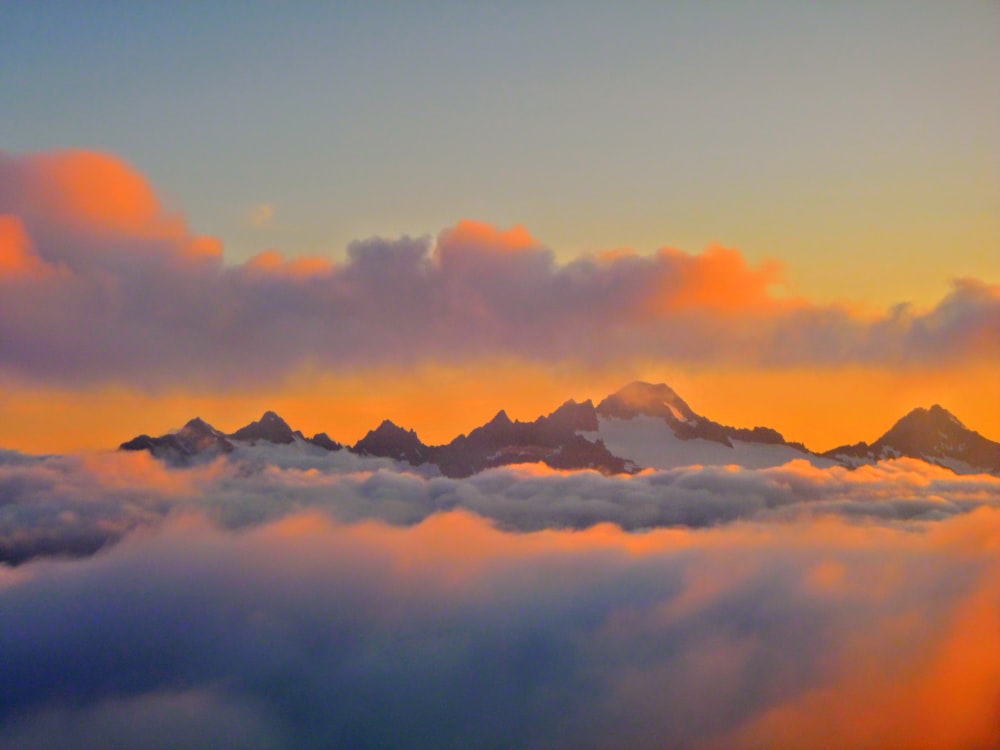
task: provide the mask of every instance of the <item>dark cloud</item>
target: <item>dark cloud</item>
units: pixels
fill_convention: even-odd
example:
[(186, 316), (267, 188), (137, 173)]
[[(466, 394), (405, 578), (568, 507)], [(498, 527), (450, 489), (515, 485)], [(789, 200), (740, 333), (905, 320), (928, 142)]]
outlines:
[(778, 296), (772, 291), (781, 276), (772, 263), (752, 268), (738, 252), (714, 247), (697, 256), (666, 248), (647, 256), (619, 252), (558, 263), (553, 252), (519, 229), (506, 232), (466, 221), (432, 239), (365, 240), (353, 244), (341, 265), (317, 259), (284, 260), (277, 252), (266, 253), (240, 266), (224, 266), (216, 243), (193, 235), (179, 218), (166, 213), (141, 176), (111, 157), (86, 152), (19, 157), (0, 155), (0, 368), (8, 373), (70, 384), (114, 381), (146, 386), (273, 382), (306, 365), (332, 369), (423, 361), (461, 362), (492, 356), (595, 365), (615, 359), (784, 365), (858, 363), (939, 365), (1000, 356), (1000, 289), (972, 279), (956, 281), (951, 293), (929, 312), (903, 306), (875, 318)]

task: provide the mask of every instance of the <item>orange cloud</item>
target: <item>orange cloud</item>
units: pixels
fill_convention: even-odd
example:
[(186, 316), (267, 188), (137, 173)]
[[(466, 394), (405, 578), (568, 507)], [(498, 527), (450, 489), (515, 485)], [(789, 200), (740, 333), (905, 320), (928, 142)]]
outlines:
[(161, 206), (152, 188), (142, 175), (130, 165), (118, 158), (109, 154), (87, 151), (66, 151), (50, 154), (44, 153), (31, 157), (32, 180), (29, 184), (33, 199), (47, 203), (49, 208), (69, 220), (90, 226), (131, 234), (144, 234), (154, 227), (161, 228), (163, 219)]
[(42, 273), (46, 265), (32, 252), (30, 239), (20, 219), (15, 216), (0, 214), (0, 278), (24, 275), (36, 275)]
[(675, 249), (660, 249), (656, 260), (670, 267), (670, 272), (661, 276), (655, 294), (649, 301), (650, 311), (661, 314), (691, 308), (697, 308), (729, 313), (751, 314), (760, 310), (773, 310), (783, 303), (771, 295), (771, 288), (783, 282), (782, 266), (775, 260), (765, 261), (756, 269), (750, 267), (744, 257), (736, 250), (715, 246), (698, 255), (691, 255)]
[(776, 747), (807, 750), (819, 747), (920, 750), (982, 749), (1000, 746), (1000, 575), (991, 574), (966, 598), (957, 605), (943, 634), (935, 632), (914, 638), (913, 631), (924, 632), (918, 611), (896, 620), (886, 619), (878, 632), (858, 633), (835, 661), (839, 673), (833, 684), (810, 691), (768, 711), (741, 731), (710, 748)]
[(326, 275), (333, 273), (334, 269), (333, 265), (329, 260), (318, 257), (307, 257), (286, 259), (280, 251), (269, 249), (256, 255), (246, 262), (244, 268), (250, 272), (266, 278), (270, 274), (301, 278)]
[(514, 251), (541, 247), (540, 243), (532, 237), (523, 226), (517, 225), (505, 231), (488, 223), (465, 219), (459, 222), (456, 226), (441, 233), (438, 242), (439, 251), (448, 252), (450, 248), (460, 247), (471, 248), (485, 247), (496, 249)]
[(213, 238), (195, 236), (188, 229), (181, 215), (166, 211), (153, 187), (138, 170), (120, 158), (108, 153), (82, 150), (67, 150), (16, 156), (9, 156), (0, 151), (0, 184), (7, 188), (0, 210), (20, 216), (24, 222), (29, 236), (39, 235), (43, 240), (36, 249), (44, 259), (51, 253), (73, 266), (73, 247), (118, 244), (124, 242), (147, 243), (162, 242), (180, 258), (220, 258), (222, 245)]

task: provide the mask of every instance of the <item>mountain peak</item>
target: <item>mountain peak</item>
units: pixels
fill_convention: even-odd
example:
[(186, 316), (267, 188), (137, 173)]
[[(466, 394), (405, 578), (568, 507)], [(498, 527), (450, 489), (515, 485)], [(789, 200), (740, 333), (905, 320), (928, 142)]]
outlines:
[(186, 432), (200, 434), (215, 434), (219, 431), (199, 417), (196, 417), (189, 420), (181, 429), (182, 432)]
[(180, 430), (156, 438), (144, 434), (120, 444), (119, 449), (129, 451), (147, 451), (154, 455), (175, 463), (185, 464), (199, 457), (208, 458), (233, 451), (234, 447), (226, 438), (226, 436), (199, 417), (195, 417), (187, 422)]
[(573, 431), (596, 431), (598, 427), (597, 417), (594, 405), (590, 399), (580, 403), (570, 399), (549, 415), (538, 420), (539, 423), (549, 426), (554, 429), (561, 429)]
[(504, 409), (501, 409), (488, 424), (488, 426), (502, 426), (511, 425), (512, 422)]
[(903, 456), (919, 459), (947, 467), (960, 472), (974, 470), (1000, 471), (1000, 443), (993, 442), (967, 427), (951, 412), (936, 404), (928, 408), (916, 408), (897, 421), (889, 430), (871, 445), (864, 443), (836, 448), (826, 454), (839, 460), (858, 459), (862, 461), (875, 461)]
[(936, 421), (944, 423), (950, 423), (955, 426), (961, 428), (965, 428), (965, 426), (956, 416), (946, 409), (938, 404), (933, 404), (927, 411), (928, 417)]
[(420, 440), (416, 432), (412, 429), (408, 430), (395, 424), (390, 419), (384, 419), (377, 428), (371, 430), (350, 449), (360, 455), (387, 457), (408, 462), (417, 466), (427, 460), (428, 448)]
[(883, 441), (890, 437), (914, 436), (920, 433), (948, 433), (968, 431), (964, 424), (952, 413), (938, 404), (934, 404), (929, 408), (918, 407), (912, 410), (899, 420), (893, 426), (880, 440)]
[(252, 422), (236, 431), (229, 436), (233, 439), (252, 442), (260, 440), (268, 442), (285, 444), (294, 442), (295, 438), (294, 433), (288, 424), (274, 412), (269, 410), (264, 412), (260, 420)]
[(326, 432), (321, 432), (316, 434), (311, 438), (306, 438), (306, 442), (313, 444), (328, 451), (337, 451), (343, 448), (342, 444), (331, 439)]
[(415, 433), (412, 429), (408, 430), (396, 424), (390, 419), (383, 419), (383, 421), (372, 431), (368, 434), (394, 434), (399, 433), (404, 434)]
[(683, 422), (697, 421), (698, 417), (682, 398), (669, 386), (663, 383), (653, 384), (642, 381), (633, 381), (606, 398), (598, 405), (597, 410), (602, 416), (629, 419), (640, 415), (666, 418), (668, 421)]

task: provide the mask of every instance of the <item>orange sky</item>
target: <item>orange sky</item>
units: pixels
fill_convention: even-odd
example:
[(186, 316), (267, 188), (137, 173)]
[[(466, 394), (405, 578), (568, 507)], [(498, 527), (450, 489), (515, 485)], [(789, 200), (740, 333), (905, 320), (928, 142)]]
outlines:
[(359, 372), (349, 376), (302, 374), (278, 389), (191, 393), (177, 391), (152, 394), (115, 387), (73, 391), (8, 383), (0, 392), (0, 446), (31, 452), (108, 449), (139, 433), (160, 434), (179, 427), (191, 417), (200, 416), (224, 431), (232, 431), (272, 408), (308, 435), (325, 430), (333, 439), (352, 444), (385, 418), (416, 431), (426, 443), (442, 443), (487, 421), (502, 407), (514, 419), (530, 420), (559, 406), (566, 398), (599, 400), (634, 378), (671, 384), (699, 414), (733, 426), (770, 426), (818, 451), (848, 442), (875, 440), (909, 409), (939, 403), (953, 412), (968, 426), (993, 439), (1000, 439), (1000, 400), (992, 397), (997, 372), (990, 366), (954, 371), (906, 373), (860, 368), (736, 372), (718, 369), (689, 372), (665, 366), (591, 373), (506, 362), (490, 362), (458, 369), (432, 366), (404, 372), (390, 370)]

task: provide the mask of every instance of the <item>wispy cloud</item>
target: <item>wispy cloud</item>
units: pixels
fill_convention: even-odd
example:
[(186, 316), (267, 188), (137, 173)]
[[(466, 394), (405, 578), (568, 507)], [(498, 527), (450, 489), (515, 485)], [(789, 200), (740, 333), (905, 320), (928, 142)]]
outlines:
[(275, 216), (276, 211), (274, 205), (266, 203), (256, 205), (249, 214), (249, 222), (252, 227), (259, 228), (266, 228), (271, 226)]

